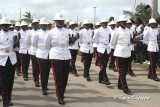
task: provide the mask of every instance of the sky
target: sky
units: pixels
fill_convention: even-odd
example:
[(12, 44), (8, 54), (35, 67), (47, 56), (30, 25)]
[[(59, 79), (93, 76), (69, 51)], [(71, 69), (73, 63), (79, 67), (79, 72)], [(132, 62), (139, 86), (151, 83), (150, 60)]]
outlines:
[[(139, 4), (140, 4), (140, 2), (147, 4), (149, 4), (151, 7), (152, 0), (0, 0), (0, 15), (3, 16), (8, 17), (9, 19), (18, 21), (20, 18), (20, 7), (21, 9), (21, 18), (25, 18), (24, 17), (25, 12), (31, 12), (31, 13), (34, 19), (35, 18), (39, 19), (43, 17), (47, 18), (52, 24), (54, 17), (57, 12), (61, 12), (64, 16), (67, 22), (71, 20), (81, 22), (85, 19), (87, 18), (92, 22), (94, 22), (94, 16), (95, 8), (93, 7), (96, 7), (96, 13), (95, 22), (100, 21), (101, 17), (105, 17), (109, 18), (111, 16), (115, 17), (115, 20), (117, 20), (119, 16), (119, 15), (123, 14), (123, 10), (131, 10)], [(157, 5), (159, 6), (158, 10), (160, 13), (160, 3)]]

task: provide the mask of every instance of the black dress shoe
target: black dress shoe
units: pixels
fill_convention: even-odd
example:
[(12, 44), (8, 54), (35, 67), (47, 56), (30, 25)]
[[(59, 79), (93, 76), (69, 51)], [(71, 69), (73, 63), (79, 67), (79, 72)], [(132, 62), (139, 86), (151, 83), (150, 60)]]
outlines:
[(115, 72), (117, 72), (117, 69), (115, 68), (112, 70)]
[(42, 91), (43, 95), (47, 95), (47, 91), (45, 90)]
[(77, 77), (79, 76), (78, 73), (73, 74)]
[(111, 83), (108, 81), (105, 82), (106, 85), (110, 85)]
[(11, 101), (7, 104), (10, 106), (13, 106), (13, 103)]
[(87, 81), (91, 81), (90, 77), (86, 77)]
[(104, 84), (105, 84), (104, 80), (99, 80), (99, 83)]
[(24, 77), (24, 81), (28, 81), (28, 77)]
[(124, 93), (128, 94), (132, 91), (129, 89), (124, 89), (123, 91)]
[(64, 99), (60, 99), (62, 98), (58, 99), (58, 103), (61, 105), (65, 105), (65, 103)]
[(39, 87), (39, 82), (36, 81), (35, 84), (36, 87)]
[(153, 77), (152, 76), (148, 76), (148, 79), (153, 79)]
[(129, 74), (129, 75), (134, 77), (135, 75), (133, 72)]
[(160, 82), (160, 79), (157, 77), (156, 77), (152, 80), (159, 82)]
[(3, 107), (9, 107), (9, 105), (8, 104), (4, 104)]

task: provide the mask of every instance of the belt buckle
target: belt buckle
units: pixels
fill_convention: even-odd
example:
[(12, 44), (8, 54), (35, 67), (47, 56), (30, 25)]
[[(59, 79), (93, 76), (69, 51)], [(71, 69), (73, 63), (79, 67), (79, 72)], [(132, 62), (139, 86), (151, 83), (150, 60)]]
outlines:
[(9, 50), (5, 50), (6, 53), (9, 53)]

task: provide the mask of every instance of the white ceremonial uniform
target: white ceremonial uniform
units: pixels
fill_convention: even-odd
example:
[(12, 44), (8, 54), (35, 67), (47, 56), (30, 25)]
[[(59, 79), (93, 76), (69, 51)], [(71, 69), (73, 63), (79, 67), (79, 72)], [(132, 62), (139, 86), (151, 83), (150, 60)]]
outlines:
[(48, 50), (45, 46), (45, 41), (44, 43), (45, 37), (49, 31), (50, 30), (41, 30), (43, 29), (39, 30), (38, 34), (37, 32), (36, 34), (33, 38), (32, 42), (34, 47), (37, 47), (38, 48), (36, 53), (36, 57), (43, 59), (48, 59), (49, 48)]
[(106, 49), (107, 53), (108, 54), (109, 54), (111, 50), (109, 43), (109, 41), (110, 37), (109, 37), (111, 33), (109, 29), (107, 28), (100, 27), (96, 33), (94, 34), (93, 43), (94, 43), (98, 44), (97, 49), (98, 52), (103, 53), (104, 53)]
[[(78, 45), (78, 41), (79, 40), (75, 41), (75, 43), (69, 46), (69, 49), (78, 50), (79, 49)], [(70, 36), (74, 35), (73, 36), (77, 34), (78, 32), (78, 30), (76, 29), (71, 30), (73, 29), (69, 29), (70, 35)]]
[(130, 41), (130, 30), (127, 28), (124, 29), (120, 27), (116, 29), (111, 38), (111, 42), (110, 42), (112, 46), (115, 46), (114, 56), (123, 57), (123, 58), (127, 58), (131, 56), (131, 52)]
[(13, 49), (13, 46), (14, 42), (13, 38), (15, 35), (15, 33), (11, 31), (6, 32), (2, 30), (0, 33), (0, 64), (1, 66), (5, 66), (8, 59), (8, 57), (9, 57), (12, 64), (13, 65), (17, 62), (16, 55)]
[(71, 55), (68, 47), (69, 45), (69, 32), (70, 34), (69, 30), (63, 27), (64, 28), (58, 28), (56, 27), (52, 29), (47, 35), (45, 41), (45, 47), (48, 49), (50, 49), (49, 55), (49, 59), (65, 60), (67, 60), (71, 59)]
[[(133, 29), (130, 28), (129, 31), (130, 29), (130, 38), (132, 38), (133, 40), (134, 36), (133, 38), (134, 34), (134, 33)], [(134, 51), (135, 44), (132, 43), (131, 46), (131, 51)]]
[(26, 45), (25, 42), (26, 36), (28, 31), (26, 31), (20, 30), (20, 37), (21, 37), (19, 41), (20, 41), (19, 53), (23, 54), (27, 54), (29, 48), (30, 47)]
[(33, 39), (36, 34), (39, 35), (37, 34), (39, 30), (35, 30), (33, 29), (29, 31), (28, 32), (25, 40), (25, 44), (29, 47), (28, 53), (31, 55), (34, 55), (35, 56), (37, 51), (37, 47), (33, 46)]
[(144, 32), (144, 34), (143, 38), (145, 42), (148, 42), (148, 46), (147, 50), (151, 52), (158, 52), (159, 50), (158, 44), (157, 41), (157, 37), (159, 33), (158, 30), (158, 28), (154, 28), (154, 29), (150, 27)]
[(80, 35), (79, 42), (81, 44), (80, 51), (84, 53), (93, 53), (93, 48), (92, 37), (93, 33), (92, 30), (88, 29), (88, 30), (84, 28), (84, 30), (83, 28), (80, 32), (79, 30), (79, 37)]
[[(94, 43), (93, 42), (93, 47), (96, 48), (97, 48), (98, 44)], [(94, 31), (94, 35), (93, 37), (94, 39), (95, 34), (98, 30), (99, 29), (95, 29)]]

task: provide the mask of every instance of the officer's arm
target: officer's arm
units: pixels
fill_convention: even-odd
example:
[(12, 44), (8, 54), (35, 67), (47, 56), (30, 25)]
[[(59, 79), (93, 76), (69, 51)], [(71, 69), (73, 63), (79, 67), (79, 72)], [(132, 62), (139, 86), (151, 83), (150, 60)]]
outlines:
[(100, 31), (96, 30), (95, 29), (93, 39), (93, 43), (98, 44), (99, 42), (99, 32)]
[(40, 33), (36, 33), (32, 40), (32, 43), (34, 47), (39, 47), (37, 45), (39, 34)]
[(143, 39), (145, 43), (149, 43), (148, 42), (149, 33), (147, 29), (146, 31), (144, 31), (143, 35)]
[(25, 44), (28, 46), (30, 46), (31, 42), (30, 40), (31, 36), (31, 33), (29, 32), (27, 32), (25, 40)]
[(51, 33), (47, 33), (45, 37), (44, 44), (45, 42), (45, 47), (48, 49), (52, 48), (51, 47), (52, 34)]
[(117, 34), (115, 30), (112, 34), (110, 42), (111, 46), (116, 46), (117, 42)]

